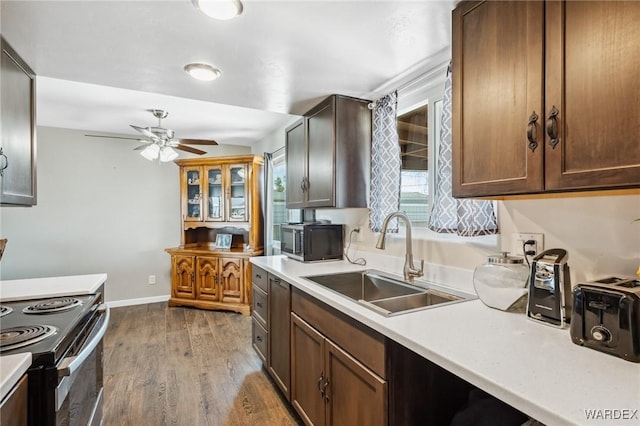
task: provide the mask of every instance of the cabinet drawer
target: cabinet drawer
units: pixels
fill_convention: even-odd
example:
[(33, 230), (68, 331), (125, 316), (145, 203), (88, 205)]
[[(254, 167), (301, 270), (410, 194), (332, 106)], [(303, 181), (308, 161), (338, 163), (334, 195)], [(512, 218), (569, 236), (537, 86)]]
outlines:
[(325, 336), (340, 346), (356, 359), (374, 372), (383, 379), (387, 378), (386, 370), (385, 341), (384, 336), (332, 308), (300, 290), (292, 288), (291, 310)]
[(253, 291), (252, 310), (254, 318), (257, 321), (266, 329), (267, 327), (267, 320), (268, 316), (267, 305), (267, 294), (254, 284), (253, 286)]
[(256, 286), (263, 290), (265, 293), (268, 292), (268, 275), (266, 271), (252, 264), (252, 283)]
[(268, 364), (267, 363), (268, 332), (260, 325), (258, 321), (254, 318), (252, 322), (252, 345), (261, 359), (264, 365)]

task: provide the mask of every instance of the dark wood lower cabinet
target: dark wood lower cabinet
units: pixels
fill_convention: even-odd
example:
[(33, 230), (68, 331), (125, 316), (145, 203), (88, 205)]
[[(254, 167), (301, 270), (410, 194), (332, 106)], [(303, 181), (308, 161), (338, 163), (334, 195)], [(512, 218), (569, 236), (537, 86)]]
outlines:
[(387, 425), (387, 382), (378, 376), (292, 312), (292, 355), (291, 359), (292, 385), (291, 401), (296, 410), (308, 425)]
[(387, 381), (382, 379), (329, 340), (325, 340), (325, 383), (328, 385), (324, 388), (326, 405), (326, 414), (325, 425), (387, 425)]
[(286, 397), (290, 399), (290, 320), (291, 304), (290, 285), (285, 281), (275, 276), (269, 274), (268, 283), (268, 313), (269, 343), (268, 370)]
[(323, 372), (324, 366), (325, 337), (314, 329), (299, 317), (292, 313), (291, 318), (291, 399), (292, 404), (307, 425), (325, 425), (325, 405), (324, 396), (321, 392), (325, 379)]

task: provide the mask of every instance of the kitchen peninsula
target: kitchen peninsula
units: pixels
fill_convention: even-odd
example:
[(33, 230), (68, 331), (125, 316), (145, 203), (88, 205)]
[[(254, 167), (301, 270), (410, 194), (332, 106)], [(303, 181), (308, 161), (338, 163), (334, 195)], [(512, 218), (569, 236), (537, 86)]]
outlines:
[(607, 419), (587, 420), (597, 410), (616, 409), (631, 415), (640, 408), (640, 365), (572, 344), (568, 329), (558, 329), (528, 320), (523, 314), (503, 312), (487, 307), (478, 299), (390, 317), (386, 317), (304, 278), (305, 276), (363, 270), (362, 266), (352, 265), (345, 261), (305, 264), (280, 256), (251, 258), (252, 263), (291, 284), (292, 288), (299, 290), (339, 311), (503, 401), (533, 418), (548, 425), (569, 424), (607, 424)]

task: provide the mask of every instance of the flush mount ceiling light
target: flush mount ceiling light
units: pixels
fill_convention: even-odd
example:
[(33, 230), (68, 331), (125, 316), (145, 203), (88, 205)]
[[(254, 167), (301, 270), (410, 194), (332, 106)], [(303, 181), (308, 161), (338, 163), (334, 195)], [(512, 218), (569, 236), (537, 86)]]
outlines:
[(222, 20), (229, 20), (241, 14), (243, 10), (243, 4), (238, 0), (191, 0), (194, 6), (203, 13), (212, 18)]
[(192, 64), (187, 64), (184, 68), (185, 71), (194, 78), (199, 80), (206, 81), (211, 81), (216, 79), (221, 76), (221, 71), (211, 65), (203, 63), (190, 63)]

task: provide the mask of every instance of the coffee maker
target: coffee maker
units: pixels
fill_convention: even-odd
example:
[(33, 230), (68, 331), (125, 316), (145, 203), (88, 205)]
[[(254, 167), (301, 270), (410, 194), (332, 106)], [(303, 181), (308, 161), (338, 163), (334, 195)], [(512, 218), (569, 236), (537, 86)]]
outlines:
[(527, 314), (528, 318), (556, 327), (563, 328), (569, 323), (572, 310), (572, 295), (567, 252), (563, 249), (556, 248), (545, 251), (536, 256), (531, 263), (531, 271), (529, 279), (529, 291), (527, 307)]

